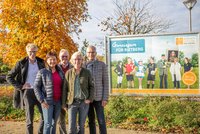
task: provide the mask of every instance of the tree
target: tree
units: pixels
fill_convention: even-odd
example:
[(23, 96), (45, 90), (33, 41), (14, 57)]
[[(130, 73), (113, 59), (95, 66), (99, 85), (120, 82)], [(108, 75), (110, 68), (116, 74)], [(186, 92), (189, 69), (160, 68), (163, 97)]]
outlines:
[(84, 55), (82, 56), (86, 56), (86, 50), (89, 45), (89, 40), (88, 42), (86, 38), (83, 42), (83, 46), (81, 48), (81, 53)]
[(184, 53), (183, 51), (179, 51), (179, 57), (178, 55), (179, 61), (179, 62), (181, 65), (182, 67), (184, 64), (184, 56), (185, 58)]
[(155, 33), (164, 32), (171, 24), (170, 22), (163, 19), (164, 18), (159, 18), (154, 15), (152, 15), (150, 11), (151, 7), (150, 5), (150, 1), (148, 1), (142, 0), (142, 3), (141, 0), (123, 0), (124, 1), (118, 0), (114, 0), (113, 3), (115, 7), (115, 14), (110, 17), (108, 17), (104, 20), (103, 20), (99, 26), (103, 27), (102, 28), (102, 31), (107, 31), (112, 35), (121, 35), (140, 34)]
[(78, 35), (81, 31), (80, 26), (83, 21), (87, 21), (88, 17), (88, 12), (86, 0), (48, 0), (42, 1), (44, 0), (39, 1), (31, 0), (0, 0), (0, 23), (1, 21), (0, 30), (0, 39), (2, 44), (6, 46), (4, 49), (5, 55), (4, 62), (10, 63), (12, 66), (17, 60), (26, 55), (25, 48), (26, 44), (30, 42), (34, 42), (40, 48), (38, 53), (40, 57), (44, 58), (47, 52), (52, 49), (56, 50), (57, 52), (62, 48), (68, 49), (69, 52), (72, 53), (78, 49), (71, 37), (72, 33), (74, 33)]
[(192, 55), (192, 61), (191, 62), (194, 67), (198, 67), (199, 65), (198, 60), (199, 62), (198, 57), (198, 53), (196, 53)]

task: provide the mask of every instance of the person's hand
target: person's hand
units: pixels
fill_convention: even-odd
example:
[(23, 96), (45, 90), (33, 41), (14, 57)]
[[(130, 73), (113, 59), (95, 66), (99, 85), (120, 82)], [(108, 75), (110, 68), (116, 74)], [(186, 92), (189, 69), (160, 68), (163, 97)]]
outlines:
[(49, 106), (46, 102), (42, 102), (41, 104), (43, 108), (47, 108), (48, 110)]
[(30, 89), (31, 87), (30, 83), (25, 83), (22, 88), (23, 90), (26, 89)]
[(68, 110), (67, 106), (62, 106), (62, 110), (63, 108), (66, 112)]
[(85, 100), (85, 103), (88, 104), (92, 101), (89, 100)]
[(107, 101), (102, 101), (102, 105), (104, 108), (107, 104)]

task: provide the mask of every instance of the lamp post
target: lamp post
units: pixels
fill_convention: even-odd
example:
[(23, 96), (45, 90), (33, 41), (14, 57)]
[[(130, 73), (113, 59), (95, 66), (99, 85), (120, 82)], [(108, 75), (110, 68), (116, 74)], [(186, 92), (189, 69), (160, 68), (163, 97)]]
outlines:
[(189, 31), (192, 32), (192, 25), (191, 12), (192, 9), (197, 2), (197, 0), (183, 0), (183, 4), (185, 5), (188, 10), (189, 8)]

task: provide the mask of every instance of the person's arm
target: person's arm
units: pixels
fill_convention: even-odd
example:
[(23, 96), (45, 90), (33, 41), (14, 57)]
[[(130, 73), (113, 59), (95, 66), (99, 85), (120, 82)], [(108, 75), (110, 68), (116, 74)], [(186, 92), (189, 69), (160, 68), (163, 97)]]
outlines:
[(182, 69), (182, 67), (180, 63), (179, 63), (180, 69), (180, 73)]
[(42, 90), (44, 87), (42, 80), (42, 75), (41, 71), (38, 71), (37, 76), (36, 74), (36, 78), (34, 84), (34, 92), (37, 99), (40, 103), (46, 102), (45, 101), (45, 99), (43, 95)]
[(11, 69), (8, 73), (6, 77), (7, 82), (11, 84), (13, 87), (14, 85), (14, 88), (18, 90), (22, 90), (23, 85), (18, 81), (16, 79), (17, 75), (21, 75), (20, 71), (21, 73), (20, 62), (17, 62), (17, 63), (14, 68)]
[(94, 81), (90, 72), (87, 74), (89, 75), (88, 78), (88, 84), (89, 90), (88, 88), (89, 92), (89, 96), (88, 99), (85, 100), (85, 103), (89, 103), (93, 101), (94, 97)]
[(193, 67), (191, 63), (190, 64), (191, 68), (190, 66), (190, 71), (194, 70), (193, 69)]
[(173, 62), (170, 67), (170, 73), (173, 74), (173, 70), (174, 66), (173, 68)]
[[(149, 65), (148, 63), (146, 70), (147, 76), (149, 72)], [(151, 72), (150, 73), (151, 75)]]
[(115, 73), (118, 74), (117, 67), (117, 65), (114, 70)]
[(64, 80), (62, 91), (62, 108), (66, 109), (67, 107), (67, 103), (68, 89), (68, 80), (67, 79), (69, 75), (68, 71), (65, 75)]
[(109, 87), (108, 72), (107, 66), (104, 62), (103, 67), (103, 71), (102, 69), (103, 73), (103, 94), (102, 105), (105, 106), (106, 102), (107, 104), (109, 93)]
[(191, 72), (193, 69), (193, 67), (191, 67), (190, 70)]

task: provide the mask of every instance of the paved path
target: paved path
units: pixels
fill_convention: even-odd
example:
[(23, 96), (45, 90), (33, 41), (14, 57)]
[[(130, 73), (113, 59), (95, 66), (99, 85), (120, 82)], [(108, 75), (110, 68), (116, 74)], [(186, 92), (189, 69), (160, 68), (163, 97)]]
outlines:
[[(25, 132), (25, 122), (20, 122), (4, 121), (0, 121), (0, 134), (24, 134)], [(157, 134), (159, 133), (143, 132), (139, 131), (127, 130), (120, 129), (108, 128), (108, 134)], [(34, 126), (34, 133), (36, 134), (39, 123), (36, 123), (35, 121)], [(88, 129), (87, 127), (86, 130), (85, 134), (89, 134)]]

